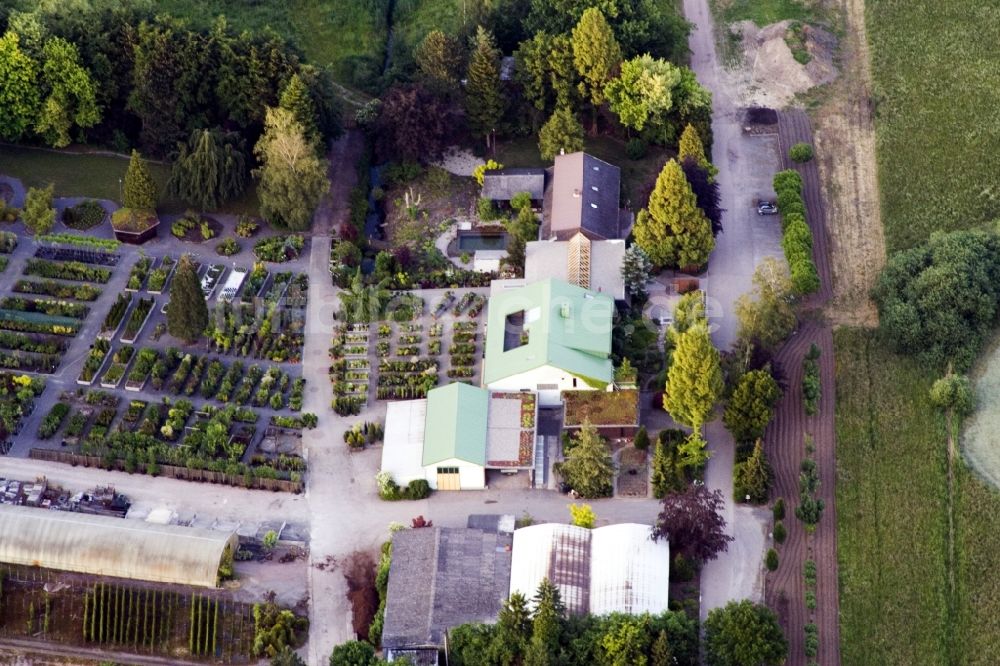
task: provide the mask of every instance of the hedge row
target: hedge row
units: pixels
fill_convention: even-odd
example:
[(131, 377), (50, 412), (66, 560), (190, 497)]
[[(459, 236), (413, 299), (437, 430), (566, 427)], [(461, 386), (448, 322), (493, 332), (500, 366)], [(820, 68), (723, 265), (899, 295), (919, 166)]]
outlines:
[(789, 169), (776, 174), (773, 181), (783, 230), (782, 248), (789, 266), (793, 290), (800, 295), (812, 294), (820, 289), (820, 280), (812, 255), (813, 235), (806, 221), (806, 210), (802, 194), (803, 185), (801, 177), (795, 170)]

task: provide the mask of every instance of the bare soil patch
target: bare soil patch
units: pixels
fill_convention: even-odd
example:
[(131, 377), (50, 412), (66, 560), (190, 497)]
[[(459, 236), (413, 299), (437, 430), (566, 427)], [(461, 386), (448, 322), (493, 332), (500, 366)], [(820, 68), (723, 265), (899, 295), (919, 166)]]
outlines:
[(839, 0), (847, 24), (840, 52), (841, 76), (831, 86), (813, 114), (817, 160), (824, 189), (833, 274), (833, 298), (826, 312), (834, 324), (865, 326), (877, 326), (877, 311), (868, 295), (885, 262), (886, 252), (878, 187), (870, 63), (864, 16), (864, 0)]
[(618, 459), (619, 467), (617, 481), (616, 495), (622, 497), (647, 497), (649, 490), (647, 452), (630, 447), (621, 450)]
[(379, 603), (378, 595), (375, 585), (376, 564), (371, 554), (366, 552), (357, 551), (348, 556), (344, 563), (343, 574), (348, 586), (347, 598), (351, 605), (352, 611), (352, 629), (358, 636), (367, 636), (368, 629), (377, 610)]

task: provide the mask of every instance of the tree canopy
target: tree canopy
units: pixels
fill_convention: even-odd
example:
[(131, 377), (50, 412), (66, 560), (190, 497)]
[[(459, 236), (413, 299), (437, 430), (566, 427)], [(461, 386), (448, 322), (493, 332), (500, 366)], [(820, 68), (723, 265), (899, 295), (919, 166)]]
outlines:
[(193, 131), (187, 143), (178, 145), (179, 153), (173, 164), (168, 190), (185, 201), (203, 210), (212, 210), (242, 194), (248, 184), (249, 172), (244, 144), (238, 134), (204, 129)]
[(636, 241), (657, 266), (699, 267), (705, 264), (715, 244), (710, 223), (703, 212), (697, 206), (694, 194), (679, 164), (673, 158), (665, 164), (656, 181), (646, 209), (640, 210), (633, 231)]
[(615, 467), (611, 457), (611, 453), (603, 437), (599, 435), (596, 429), (589, 421), (585, 421), (582, 427), (573, 437), (573, 444), (560, 468), (560, 473), (569, 485), (584, 498), (593, 498), (612, 495), (612, 484)]
[(775, 614), (764, 606), (744, 600), (729, 602), (726, 606), (711, 610), (705, 622), (705, 641), (706, 663), (710, 666), (779, 666), (784, 663), (788, 650), (787, 643)]
[(959, 231), (946, 234), (934, 234), (927, 243), (891, 256), (877, 281), (872, 293), (880, 314), (880, 325), (886, 340), (897, 352), (915, 355), (934, 367), (943, 368), (950, 362), (958, 370), (968, 370), (987, 337), (996, 324), (1000, 297), (1000, 237), (992, 231)]
[(179, 261), (170, 288), (170, 298), (167, 310), (167, 330), (170, 335), (188, 343), (194, 342), (203, 334), (209, 322), (208, 311), (205, 299), (197, 273), (196, 264), (189, 255), (183, 255)]
[(459, 40), (435, 28), (428, 33), (414, 51), (414, 57), (419, 73), (428, 83), (445, 91), (457, 90), (463, 70), (464, 60), (464, 54)]
[(158, 196), (158, 187), (153, 179), (146, 163), (135, 149), (133, 149), (124, 179), (123, 200), (124, 206), (128, 208), (152, 209), (156, 207)]
[(542, 159), (551, 161), (562, 152), (569, 153), (584, 150), (584, 130), (572, 109), (564, 107), (559, 107), (541, 129), (539, 136), (539, 148)]
[(500, 53), (496, 46), (493, 35), (481, 25), (477, 30), (469, 60), (466, 84), (465, 105), (470, 129), (473, 133), (486, 138), (486, 145), (490, 148), (490, 136), (497, 127), (504, 111), (504, 100), (500, 84)]
[(32, 126), (38, 113), (39, 101), (37, 82), (37, 63), (21, 49), (19, 35), (9, 30), (0, 39), (0, 138), (9, 141), (17, 141)]
[(684, 490), (667, 494), (663, 499), (662, 507), (652, 531), (653, 539), (668, 538), (672, 554), (678, 554), (691, 561), (702, 562), (715, 559), (719, 553), (727, 550), (729, 542), (735, 540), (725, 532), (726, 523), (721, 513), (725, 503), (721, 491), (708, 489), (704, 484), (689, 484)]
[(782, 395), (782, 391), (772, 376), (768, 368), (746, 372), (740, 377), (726, 407), (722, 420), (737, 442), (751, 442), (763, 436), (766, 427), (773, 417), (773, 409)]
[(24, 208), (22, 212), (22, 217), (25, 227), (35, 235), (44, 235), (50, 231), (55, 221), (55, 211), (52, 205), (53, 201), (54, 185), (51, 184), (44, 188), (29, 188), (26, 194)]
[(596, 107), (605, 102), (604, 88), (621, 61), (621, 50), (612, 30), (600, 9), (592, 6), (583, 12), (579, 21), (572, 31), (572, 46), (574, 63), (583, 83), (582, 87), (591, 104)]
[(59, 37), (52, 37), (44, 42), (43, 51), (42, 82), (44, 98), (36, 124), (36, 130), (51, 146), (64, 147), (71, 142), (70, 130), (75, 126), (79, 128), (91, 128), (99, 122), (100, 114), (95, 97), (95, 84), (88, 71), (81, 65), (78, 51), (75, 45)]
[(688, 426), (697, 431), (706, 421), (724, 390), (719, 354), (712, 343), (707, 324), (700, 321), (678, 336), (667, 377), (664, 406), (676, 422)]
[(311, 224), (313, 214), (328, 186), (326, 161), (317, 157), (316, 152), (306, 139), (302, 129), (289, 110), (271, 107), (267, 112), (264, 132), (254, 149), (261, 166), (256, 172), (259, 177), (258, 193), (262, 215), (277, 226), (299, 231), (308, 229)]

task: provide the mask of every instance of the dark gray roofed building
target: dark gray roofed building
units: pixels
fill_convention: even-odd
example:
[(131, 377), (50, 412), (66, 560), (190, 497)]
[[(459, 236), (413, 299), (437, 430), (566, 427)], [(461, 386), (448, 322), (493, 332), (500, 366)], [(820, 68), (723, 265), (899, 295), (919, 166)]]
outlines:
[(394, 534), (382, 639), (387, 659), (406, 656), (416, 665), (437, 664), (438, 650), (444, 647), (446, 630), (458, 625), (473, 622), (494, 623), (503, 602), (507, 597), (510, 576), (512, 536), (509, 531), (485, 531), (481, 529), (434, 527), (399, 531)]
[(551, 202), (547, 201), (542, 239), (567, 240), (579, 232), (592, 240), (606, 240), (622, 238), (619, 203), (620, 193), (620, 168), (582, 152), (556, 156), (551, 196)]
[(533, 202), (539, 202), (543, 199), (545, 183), (545, 169), (539, 168), (509, 168), (505, 169), (485, 171), (482, 192), (482, 197), (495, 201), (509, 201), (517, 194), (521, 192), (528, 192)]

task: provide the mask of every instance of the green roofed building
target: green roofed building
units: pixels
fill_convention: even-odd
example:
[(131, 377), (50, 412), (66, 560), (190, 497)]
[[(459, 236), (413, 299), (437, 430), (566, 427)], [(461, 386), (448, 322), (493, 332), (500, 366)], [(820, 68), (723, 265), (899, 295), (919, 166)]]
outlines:
[(481, 489), (486, 486), (486, 470), (491, 469), (514, 473), (532, 468), (534, 464), (535, 430), (537, 403), (534, 393), (496, 392), (462, 383), (453, 383), (430, 391), (426, 399), (390, 402), (387, 407), (381, 469), (390, 475), (396, 483), (404, 486), (417, 479), (425, 479), (432, 488), (440, 490)]
[(613, 366), (610, 358), (614, 303), (611, 297), (556, 279), (547, 279), (515, 289), (495, 294), (490, 298), (485, 353), (484, 384), (492, 390), (537, 392), (542, 405), (558, 405), (563, 390), (607, 389), (613, 380)]

